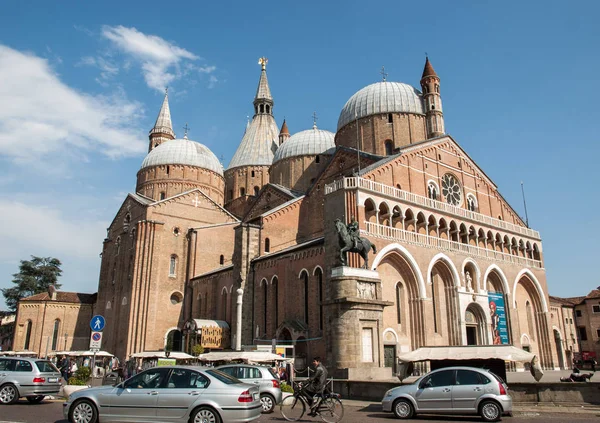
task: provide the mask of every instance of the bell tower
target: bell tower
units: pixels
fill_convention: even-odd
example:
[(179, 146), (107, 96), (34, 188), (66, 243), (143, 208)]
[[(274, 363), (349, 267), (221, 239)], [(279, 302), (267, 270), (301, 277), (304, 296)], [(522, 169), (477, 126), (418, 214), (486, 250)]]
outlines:
[(432, 138), (444, 135), (445, 131), (442, 104), (440, 92), (440, 81), (427, 56), (421, 81), (420, 82), (422, 89), (425, 104), (426, 116), (427, 138)]

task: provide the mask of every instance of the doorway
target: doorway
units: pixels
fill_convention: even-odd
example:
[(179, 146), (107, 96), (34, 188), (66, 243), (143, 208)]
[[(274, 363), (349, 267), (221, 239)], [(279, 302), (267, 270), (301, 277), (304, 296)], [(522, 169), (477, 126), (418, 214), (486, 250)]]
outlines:
[(477, 345), (477, 326), (466, 326), (467, 344), (468, 345)]
[(392, 369), (392, 373), (395, 374), (396, 372), (396, 346), (394, 345), (384, 345), (384, 367), (391, 367)]

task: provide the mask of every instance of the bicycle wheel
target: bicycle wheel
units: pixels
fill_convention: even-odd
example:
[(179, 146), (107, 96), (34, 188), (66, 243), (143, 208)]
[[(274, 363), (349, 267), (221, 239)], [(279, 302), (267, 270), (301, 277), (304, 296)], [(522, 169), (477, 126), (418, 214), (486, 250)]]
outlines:
[(305, 403), (300, 398), (290, 395), (283, 399), (280, 406), (280, 410), (284, 418), (288, 421), (296, 421), (300, 419), (304, 415), (305, 411)]
[(342, 402), (337, 398), (325, 398), (319, 408), (319, 413), (323, 421), (327, 423), (337, 423), (342, 420), (344, 414), (344, 410)]

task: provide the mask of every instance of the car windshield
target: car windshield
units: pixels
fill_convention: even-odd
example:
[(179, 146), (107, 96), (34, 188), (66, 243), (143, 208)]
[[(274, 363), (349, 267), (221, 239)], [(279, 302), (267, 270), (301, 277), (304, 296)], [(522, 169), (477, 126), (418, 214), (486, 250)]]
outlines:
[(59, 371), (54, 364), (48, 361), (44, 361), (40, 360), (41, 361), (36, 361), (35, 363), (38, 369), (41, 373), (49, 373), (54, 372), (58, 373)]
[(222, 382), (226, 384), (232, 384), (243, 383), (243, 382), (236, 378), (219, 370), (214, 369), (216, 370), (209, 370), (205, 372)]

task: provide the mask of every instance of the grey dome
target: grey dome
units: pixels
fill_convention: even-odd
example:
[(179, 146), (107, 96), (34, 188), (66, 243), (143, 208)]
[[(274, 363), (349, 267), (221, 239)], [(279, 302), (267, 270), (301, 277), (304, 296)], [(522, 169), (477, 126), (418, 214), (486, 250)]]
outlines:
[(218, 159), (210, 149), (200, 143), (185, 138), (166, 141), (155, 148), (147, 155), (142, 164), (141, 169), (159, 165), (174, 165), (174, 164), (195, 166), (213, 171), (223, 176), (223, 167)]
[(302, 131), (293, 135), (279, 147), (274, 156), (273, 163), (286, 158), (307, 155), (317, 155), (325, 153), (335, 148), (334, 138), (335, 134), (329, 131), (314, 128), (308, 130)]
[(382, 113), (404, 113), (425, 114), (421, 92), (409, 85), (403, 83), (382, 81), (375, 83), (363, 88), (356, 93), (347, 101), (340, 114), (337, 127), (338, 130), (347, 124), (359, 118)]

